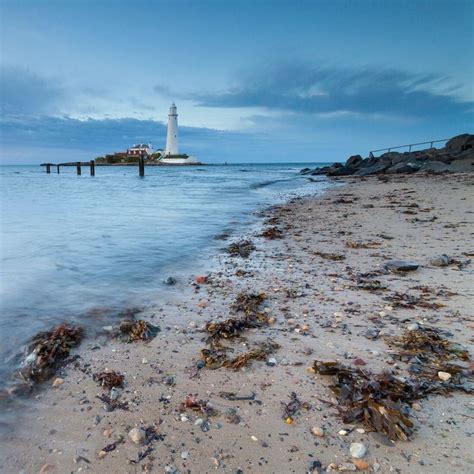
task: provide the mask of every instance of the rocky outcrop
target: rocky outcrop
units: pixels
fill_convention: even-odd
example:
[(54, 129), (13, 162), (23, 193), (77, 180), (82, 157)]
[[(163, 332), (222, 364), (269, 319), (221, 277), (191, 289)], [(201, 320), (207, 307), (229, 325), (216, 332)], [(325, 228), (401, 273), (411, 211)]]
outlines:
[(306, 175), (325, 175), (333, 177), (353, 175), (358, 176), (365, 176), (381, 174), (410, 174), (418, 172), (434, 173), (459, 172), (474, 172), (474, 135), (468, 134), (463, 134), (454, 137), (447, 141), (445, 147), (439, 149), (433, 148), (410, 152), (387, 152), (378, 157), (363, 158), (359, 155), (354, 155), (348, 158), (345, 164), (339, 163), (314, 169), (304, 168), (300, 173)]

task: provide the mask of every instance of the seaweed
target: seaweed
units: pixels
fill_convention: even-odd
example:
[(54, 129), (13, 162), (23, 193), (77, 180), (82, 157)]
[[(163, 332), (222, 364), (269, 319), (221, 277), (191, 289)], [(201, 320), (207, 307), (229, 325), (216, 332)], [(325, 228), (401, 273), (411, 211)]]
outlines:
[(298, 398), (296, 392), (290, 392), (290, 400), (288, 403), (282, 402), (281, 403), (283, 411), (282, 418), (289, 424), (293, 422), (297, 415), (299, 415), (302, 408), (309, 409), (310, 405), (306, 402), (301, 402)]
[(34, 337), (29, 345), (28, 350), (29, 354), (26, 359), (23, 366), (20, 370), (20, 376), (27, 381), (37, 383), (43, 382), (53, 376), (57, 369), (68, 357), (72, 348), (80, 344), (84, 334), (84, 330), (80, 327), (66, 324), (60, 324), (51, 331), (41, 332)]
[(210, 349), (201, 349), (201, 358), (203, 359), (206, 368), (213, 370), (223, 367), (230, 369), (237, 370), (249, 364), (253, 360), (264, 360), (272, 353), (280, 347), (277, 343), (270, 341), (264, 341), (256, 348), (232, 358), (227, 358), (226, 353), (229, 349), (222, 347)]
[(239, 256), (243, 258), (248, 258), (249, 256), (256, 248), (253, 243), (249, 240), (243, 240), (239, 242), (235, 242), (231, 244), (227, 247), (227, 253), (233, 256)]
[(217, 415), (217, 412), (213, 406), (206, 400), (199, 399), (198, 394), (190, 394), (186, 396), (185, 401), (181, 404), (181, 408), (184, 412), (185, 409), (190, 409), (201, 412), (209, 416)]
[(380, 243), (375, 241), (361, 242), (357, 242), (349, 240), (347, 241), (346, 242), (346, 247), (356, 249), (372, 249), (380, 247)]
[(269, 239), (269, 240), (280, 239), (284, 236), (282, 230), (277, 227), (273, 226), (274, 227), (269, 227), (264, 230), (260, 235), (262, 237)]
[(121, 321), (119, 325), (115, 335), (124, 342), (133, 342), (141, 340), (144, 341), (148, 341), (152, 339), (157, 335), (160, 330), (160, 328), (149, 323), (143, 320), (136, 320), (126, 319)]
[(123, 387), (124, 377), (125, 376), (115, 371), (107, 372), (103, 371), (103, 372), (93, 374), (93, 380), (99, 383), (101, 387), (108, 389), (115, 387)]
[(346, 257), (343, 254), (329, 253), (318, 251), (314, 251), (313, 254), (322, 258), (335, 261), (340, 261), (345, 260)]
[(397, 308), (414, 309), (415, 307), (419, 307), (436, 310), (441, 308), (445, 306), (444, 304), (437, 302), (431, 301), (427, 293), (423, 291), (420, 296), (413, 295), (408, 293), (394, 292), (394, 293), (384, 298), (387, 301), (391, 303), (393, 307)]
[(242, 293), (237, 296), (236, 300), (232, 306), (232, 310), (244, 312), (246, 315), (257, 314), (261, 305), (263, 304), (266, 299), (266, 293), (260, 293), (259, 294), (253, 293)]

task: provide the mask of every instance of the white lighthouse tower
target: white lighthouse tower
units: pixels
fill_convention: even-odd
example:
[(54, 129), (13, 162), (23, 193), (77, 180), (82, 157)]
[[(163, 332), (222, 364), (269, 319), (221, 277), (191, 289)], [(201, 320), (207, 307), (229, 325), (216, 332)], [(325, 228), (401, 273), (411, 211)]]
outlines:
[(167, 138), (166, 146), (165, 155), (178, 155), (178, 126), (177, 119), (178, 115), (177, 112), (177, 108), (174, 102), (173, 102), (170, 108), (168, 117)]
[(186, 153), (179, 154), (178, 147), (178, 137), (177, 108), (174, 102), (173, 102), (169, 110), (166, 146), (164, 154), (159, 160), (160, 164), (173, 165), (195, 165), (200, 164), (196, 157), (187, 155)]

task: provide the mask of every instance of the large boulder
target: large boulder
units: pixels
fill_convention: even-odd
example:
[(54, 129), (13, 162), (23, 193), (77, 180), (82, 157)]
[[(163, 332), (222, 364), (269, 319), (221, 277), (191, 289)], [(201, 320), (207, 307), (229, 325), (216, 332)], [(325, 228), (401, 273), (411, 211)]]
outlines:
[(354, 174), (356, 170), (356, 168), (349, 166), (341, 166), (343, 167), (333, 168), (329, 170), (328, 169), (327, 175), (330, 176), (345, 176)]
[(410, 162), (400, 162), (391, 167), (386, 170), (386, 173), (390, 174), (394, 174), (405, 173), (410, 174), (416, 172), (420, 169), (420, 165), (416, 163)]
[(358, 166), (363, 160), (363, 158), (359, 155), (352, 155), (354, 156), (350, 156), (346, 162), (346, 166), (354, 168)]
[(431, 173), (436, 174), (448, 172), (452, 171), (451, 170), (451, 168), (449, 164), (439, 161), (427, 161), (423, 163), (421, 170)]
[(473, 172), (474, 170), (474, 161), (471, 157), (466, 159), (459, 160), (455, 160), (451, 163), (450, 167), (452, 172)]
[(452, 138), (447, 142), (445, 146), (446, 150), (450, 152), (454, 152), (461, 151), (469, 149), (474, 148), (474, 135), (468, 134), (462, 134)]
[(387, 163), (379, 162), (372, 165), (373, 166), (368, 166), (357, 170), (354, 174), (360, 176), (364, 176), (383, 173), (386, 169), (390, 167), (390, 163)]

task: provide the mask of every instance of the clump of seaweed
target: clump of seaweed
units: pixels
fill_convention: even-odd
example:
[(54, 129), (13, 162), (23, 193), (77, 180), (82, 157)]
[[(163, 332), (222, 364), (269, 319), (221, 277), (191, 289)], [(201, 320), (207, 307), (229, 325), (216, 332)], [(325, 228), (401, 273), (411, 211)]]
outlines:
[(239, 242), (235, 242), (231, 244), (227, 247), (227, 253), (233, 256), (239, 256), (243, 258), (248, 258), (250, 255), (256, 248), (253, 243), (249, 240), (243, 240)]
[(271, 227), (269, 227), (264, 230), (261, 234), (260, 236), (269, 239), (269, 240), (280, 239), (284, 236), (282, 230), (275, 226)]
[(124, 375), (118, 372), (114, 371), (107, 372), (103, 371), (98, 373), (93, 374), (93, 380), (101, 385), (100, 386), (106, 389), (110, 389), (114, 387), (123, 387)]
[(298, 398), (296, 392), (290, 392), (290, 401), (287, 403), (281, 401), (282, 409), (282, 418), (289, 424), (293, 423), (295, 418), (300, 414), (302, 408), (306, 409), (306, 410), (310, 409), (310, 404), (306, 402), (301, 402)]
[(431, 301), (430, 295), (423, 293), (419, 296), (411, 294), (398, 292), (394, 292), (394, 293), (384, 298), (387, 301), (391, 303), (393, 307), (403, 308), (408, 309), (414, 309), (415, 307), (419, 307), (436, 310), (446, 306), (443, 304), (435, 301)]
[(181, 405), (181, 410), (190, 409), (203, 413), (209, 416), (217, 415), (217, 410), (211, 405), (209, 401), (205, 400), (199, 399), (198, 394), (187, 394), (185, 401)]
[(346, 257), (343, 254), (329, 253), (318, 251), (314, 251), (313, 254), (322, 258), (335, 261), (340, 261), (345, 260)]
[(144, 341), (148, 341), (152, 339), (157, 335), (160, 330), (160, 328), (149, 323), (143, 320), (133, 320), (127, 319), (120, 322), (116, 336), (124, 342), (133, 342), (141, 340)]
[(358, 242), (349, 240), (347, 241), (346, 242), (346, 247), (356, 249), (372, 249), (380, 247), (381, 243), (374, 241), (363, 242), (357, 241)]
[(20, 376), (27, 381), (37, 383), (43, 382), (53, 376), (58, 367), (67, 359), (72, 348), (80, 344), (84, 334), (84, 330), (80, 327), (66, 324), (60, 324), (51, 331), (43, 332), (36, 335), (32, 340), (28, 349), (29, 354), (26, 359), (23, 366), (20, 370)]
[(232, 306), (232, 310), (236, 311), (240, 311), (248, 315), (255, 314), (259, 313), (260, 306), (263, 304), (266, 299), (266, 293), (260, 293), (259, 294), (253, 293), (242, 293), (237, 296), (236, 300)]
[(258, 347), (232, 358), (228, 358), (226, 353), (230, 349), (223, 347), (208, 349), (201, 349), (201, 357), (205, 364), (206, 368), (214, 370), (223, 367), (230, 369), (237, 370), (249, 364), (253, 360), (264, 360), (272, 353), (280, 347), (278, 344), (272, 341), (263, 341)]

